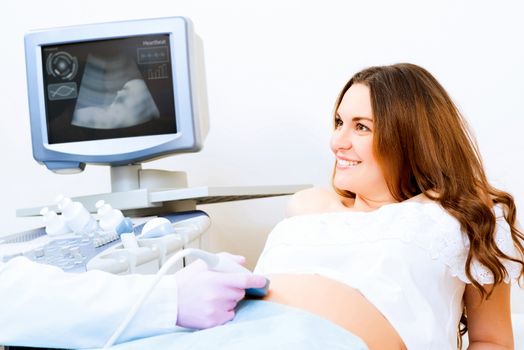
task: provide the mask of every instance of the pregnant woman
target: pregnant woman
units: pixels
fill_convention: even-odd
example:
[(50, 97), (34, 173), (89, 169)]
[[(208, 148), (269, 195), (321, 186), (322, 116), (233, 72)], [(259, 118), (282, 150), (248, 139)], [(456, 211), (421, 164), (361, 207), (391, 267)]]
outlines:
[(268, 300), (305, 309), (332, 321), (361, 338), (370, 349), (456, 349), (460, 324), (468, 329), (470, 349), (513, 349), (513, 339), (510, 314), (510, 279), (523, 277), (523, 235), (516, 225), (516, 208), (512, 196), (489, 185), (478, 150), (458, 110), (444, 89), (428, 71), (414, 64), (397, 64), (392, 66), (372, 67), (355, 74), (342, 90), (336, 104), (331, 148), (336, 159), (333, 175), (333, 190), (314, 188), (297, 193), (290, 200), (288, 218), (277, 225), (270, 235), (254, 272), (269, 276), (272, 282)]

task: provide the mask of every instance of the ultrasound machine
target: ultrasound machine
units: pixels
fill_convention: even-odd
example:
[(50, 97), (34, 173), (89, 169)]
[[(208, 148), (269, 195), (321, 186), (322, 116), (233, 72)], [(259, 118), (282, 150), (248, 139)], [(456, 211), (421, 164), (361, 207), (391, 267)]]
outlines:
[[(211, 219), (196, 205), (290, 194), (308, 186), (298, 185), (266, 186), (188, 187), (186, 173), (141, 168), (141, 162), (179, 153), (197, 152), (202, 148), (208, 129), (208, 121), (202, 43), (187, 17), (162, 18), (86, 25), (34, 31), (24, 36), (32, 145), (34, 159), (59, 175), (82, 172), (87, 164), (110, 166), (111, 192), (73, 198), (62, 197), (47, 206), (18, 209), (17, 217), (43, 215), (47, 225), (32, 230), (0, 237), (0, 256), (5, 261), (22, 254), (35, 261), (56, 265), (67, 271), (76, 272), (97, 269), (119, 274), (156, 272), (171, 254), (186, 247), (199, 247), (200, 237), (210, 227)], [(93, 220), (100, 219), (100, 225), (91, 230), (81, 228), (60, 231), (61, 225), (75, 227), (72, 220)], [(102, 218), (106, 214), (106, 224), (114, 219), (129, 223), (127, 232), (118, 232), (117, 225), (102, 230)], [(144, 233), (144, 227), (154, 218), (160, 218), (159, 225)]]

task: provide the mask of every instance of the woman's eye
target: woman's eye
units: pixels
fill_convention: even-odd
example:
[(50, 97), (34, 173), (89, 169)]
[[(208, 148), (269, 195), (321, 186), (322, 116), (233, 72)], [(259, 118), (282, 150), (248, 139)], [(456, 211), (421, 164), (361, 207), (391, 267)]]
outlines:
[(343, 124), (343, 123), (342, 119), (338, 118), (336, 118), (335, 121), (335, 128), (338, 128), (342, 126)]
[(357, 123), (355, 127), (356, 130), (359, 131), (370, 131), (370, 129), (368, 127), (361, 123)]

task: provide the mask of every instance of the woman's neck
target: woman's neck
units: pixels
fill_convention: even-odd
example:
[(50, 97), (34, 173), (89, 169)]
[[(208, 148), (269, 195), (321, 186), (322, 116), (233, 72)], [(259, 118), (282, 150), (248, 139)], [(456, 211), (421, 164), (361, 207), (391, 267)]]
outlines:
[(371, 198), (367, 197), (357, 194), (354, 200), (353, 204), (352, 209), (356, 211), (372, 211), (378, 209), (384, 205), (398, 202), (390, 195), (383, 198)]

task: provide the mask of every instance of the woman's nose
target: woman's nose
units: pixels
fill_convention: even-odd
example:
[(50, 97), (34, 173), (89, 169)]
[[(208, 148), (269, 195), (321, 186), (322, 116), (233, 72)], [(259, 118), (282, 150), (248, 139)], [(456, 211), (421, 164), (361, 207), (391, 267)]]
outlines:
[(335, 151), (339, 149), (350, 149), (352, 146), (351, 132), (342, 129), (338, 129), (333, 132), (331, 139), (331, 148)]

